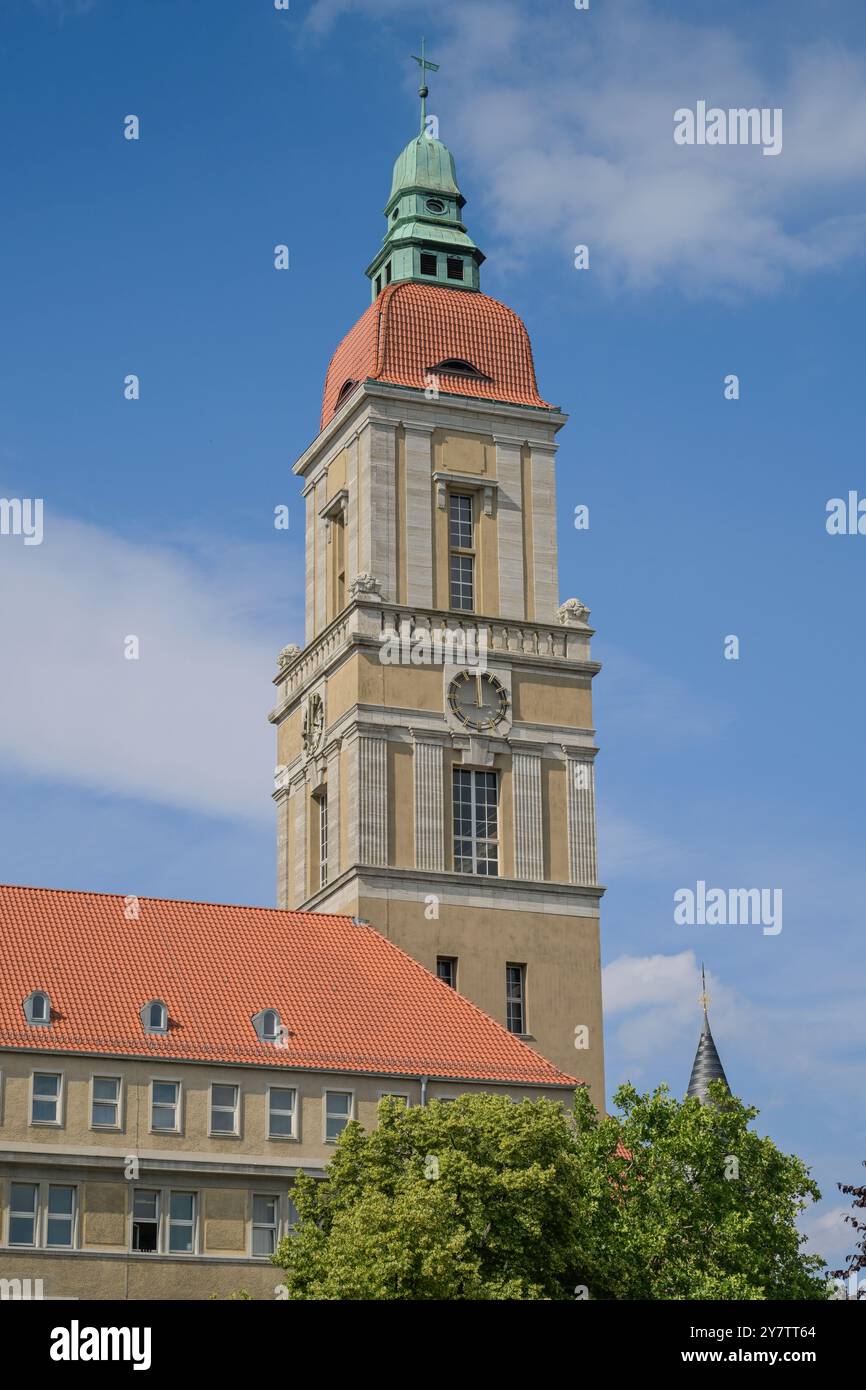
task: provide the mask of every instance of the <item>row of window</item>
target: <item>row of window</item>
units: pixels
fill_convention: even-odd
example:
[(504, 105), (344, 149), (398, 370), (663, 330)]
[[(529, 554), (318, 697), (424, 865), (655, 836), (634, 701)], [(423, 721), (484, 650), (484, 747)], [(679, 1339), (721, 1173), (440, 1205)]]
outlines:
[[(79, 1199), (76, 1184), (11, 1182), (8, 1236), (8, 1247), (67, 1250), (78, 1248)], [(132, 1192), (132, 1202), (129, 1249), (138, 1254), (199, 1254), (199, 1193), (188, 1190), (136, 1188)], [(266, 1258), (274, 1253), (282, 1236), (291, 1231), (298, 1218), (292, 1200), (287, 1201), (285, 1214), (281, 1215), (281, 1199), (276, 1193), (252, 1193), (249, 1220), (249, 1254)]]
[[(62, 1073), (34, 1072), (31, 1079), (30, 1124), (62, 1127), (64, 1123), (64, 1077)], [(90, 1127), (96, 1130), (121, 1130), (123, 1126), (123, 1081), (119, 1076), (95, 1075), (91, 1078)], [(150, 1084), (150, 1105), (149, 1128), (151, 1133), (180, 1134), (183, 1130), (183, 1090), (181, 1081), (153, 1080)], [(240, 1137), (240, 1120), (241, 1088), (235, 1084), (212, 1083), (209, 1093), (209, 1136), (214, 1137)], [(267, 1092), (267, 1137), (271, 1139), (298, 1139), (300, 1135), (298, 1093), (294, 1087), (270, 1086)], [(355, 1100), (353, 1091), (325, 1090), (323, 1094), (323, 1140), (333, 1144), (354, 1114)], [(402, 1098), (408, 1101), (408, 1095), (389, 1092)]]
[[(251, 1023), (260, 1041), (270, 1044), (284, 1043), (288, 1035), (288, 1029), (281, 1023), (278, 1011), (274, 1009), (265, 1009), (252, 1016)], [(27, 1023), (35, 1027), (51, 1027), (52, 1009), (49, 994), (44, 990), (33, 990), (22, 1003)], [(139, 1013), (145, 1033), (167, 1034), (170, 1026), (168, 1008), (162, 1000), (151, 1000), (140, 1009)], [(323, 834), (325, 847), (327, 842), (327, 819), (326, 809)], [(325, 852), (323, 883), (327, 881), (327, 856)]]
[[(463, 258), (455, 256), (445, 256), (446, 279), (455, 282), (463, 282), (465, 277), (464, 271), (465, 265)], [(437, 277), (439, 271), (437, 254), (430, 252), (421, 252), (419, 259), (421, 276)], [(390, 284), (392, 280), (392, 262), (388, 261), (383, 269), (375, 278), (375, 285), (376, 297), (380, 294), (384, 286)]]
[[(522, 1035), (527, 1034), (526, 1021), (526, 968), (524, 964), (508, 963), (506, 967), (506, 1027), (511, 1032)], [(438, 978), (451, 988), (456, 990), (458, 986), (458, 957), (438, 956), (436, 963), (436, 973)]]

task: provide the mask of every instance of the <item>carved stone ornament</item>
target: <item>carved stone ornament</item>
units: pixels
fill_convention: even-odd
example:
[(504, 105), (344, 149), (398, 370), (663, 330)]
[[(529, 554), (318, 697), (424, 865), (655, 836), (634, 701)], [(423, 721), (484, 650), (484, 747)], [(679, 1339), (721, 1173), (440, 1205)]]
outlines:
[(280, 651), (278, 658), (278, 665), (281, 670), (291, 663), (300, 652), (302, 648), (296, 644), (289, 644)]
[(360, 572), (350, 584), (350, 591), (351, 597), (356, 598), (362, 596), (373, 596), (381, 598), (380, 585), (379, 580), (367, 572)]
[(302, 736), (304, 750), (309, 757), (316, 751), (321, 741), (324, 728), (324, 706), (320, 695), (314, 693), (309, 696), (304, 707), (302, 723)]
[(590, 614), (590, 609), (577, 598), (569, 598), (558, 609), (559, 622), (563, 625), (578, 625), (586, 622)]

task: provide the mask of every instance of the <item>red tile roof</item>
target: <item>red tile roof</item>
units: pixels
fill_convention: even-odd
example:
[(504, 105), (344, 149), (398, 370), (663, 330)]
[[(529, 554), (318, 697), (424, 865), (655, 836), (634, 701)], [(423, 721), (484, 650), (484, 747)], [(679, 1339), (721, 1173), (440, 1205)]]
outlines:
[[(128, 916), (130, 900), (121, 896), (0, 885), (0, 1049), (92, 1053), (353, 1072), (477, 1079), (543, 1087), (577, 1084), (370, 927), (343, 916), (148, 898), (137, 899), (139, 917)], [(275, 1008), (290, 1031), (286, 1048), (259, 1042), (250, 1018), (264, 1008)], [(37, 988), (48, 992), (53, 1011), (50, 1029), (26, 1025), (22, 1001)], [(167, 1004), (170, 1023), (168, 1035), (145, 1034), (138, 1012), (143, 1005), (156, 998)]]
[(481, 293), (410, 282), (388, 286), (369, 307), (339, 345), (330, 362), (324, 387), (321, 428), (332, 418), (345, 383), (373, 379), (424, 390), (427, 374), (441, 362), (452, 359), (468, 361), (483, 375), (478, 378), (439, 372), (439, 392), (552, 409), (538, 394), (529, 335), (521, 319), (506, 305)]

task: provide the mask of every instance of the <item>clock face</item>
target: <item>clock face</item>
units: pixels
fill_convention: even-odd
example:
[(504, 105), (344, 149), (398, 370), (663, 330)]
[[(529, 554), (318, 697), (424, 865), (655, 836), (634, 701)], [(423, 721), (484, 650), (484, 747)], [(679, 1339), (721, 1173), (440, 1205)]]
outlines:
[(448, 693), (449, 705), (455, 716), (468, 728), (475, 730), (493, 730), (506, 715), (509, 701), (507, 693), (500, 681), (490, 674), (466, 670), (459, 673), (451, 682)]
[(302, 732), (304, 748), (308, 754), (315, 752), (321, 739), (324, 726), (324, 710), (321, 698), (318, 694), (314, 694), (309, 697), (304, 710)]

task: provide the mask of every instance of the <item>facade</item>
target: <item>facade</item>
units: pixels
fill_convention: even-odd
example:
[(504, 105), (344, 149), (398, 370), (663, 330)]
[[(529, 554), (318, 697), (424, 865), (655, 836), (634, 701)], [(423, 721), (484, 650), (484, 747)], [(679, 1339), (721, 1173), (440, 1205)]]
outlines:
[(257, 1298), (275, 1298), (280, 1274), (268, 1258), (292, 1223), (291, 1183), (298, 1171), (320, 1177), (349, 1118), (373, 1128), (382, 1095), (398, 1095), (411, 1105), (446, 1101), (466, 1092), (500, 1090), (516, 1099), (548, 1096), (569, 1102), (575, 1083), (371, 928), (345, 917), (0, 886), (0, 1296), (113, 1299), (200, 1299), (244, 1289)]
[(277, 902), (281, 907), (351, 914), (364, 919), (565, 1071), (576, 1070), (602, 1108), (604, 1095), (594, 777), (595, 743), (588, 608), (558, 592), (555, 455), (565, 415), (539, 394), (528, 333), (515, 312), (480, 291), (481, 254), (462, 223), (464, 203), (449, 150), (422, 130), (395, 161), (384, 244), (368, 268), (373, 301), (338, 347), (327, 369), (319, 434), (293, 467), (303, 484), (306, 510), (306, 644), (280, 653), (272, 720), (277, 730)]

